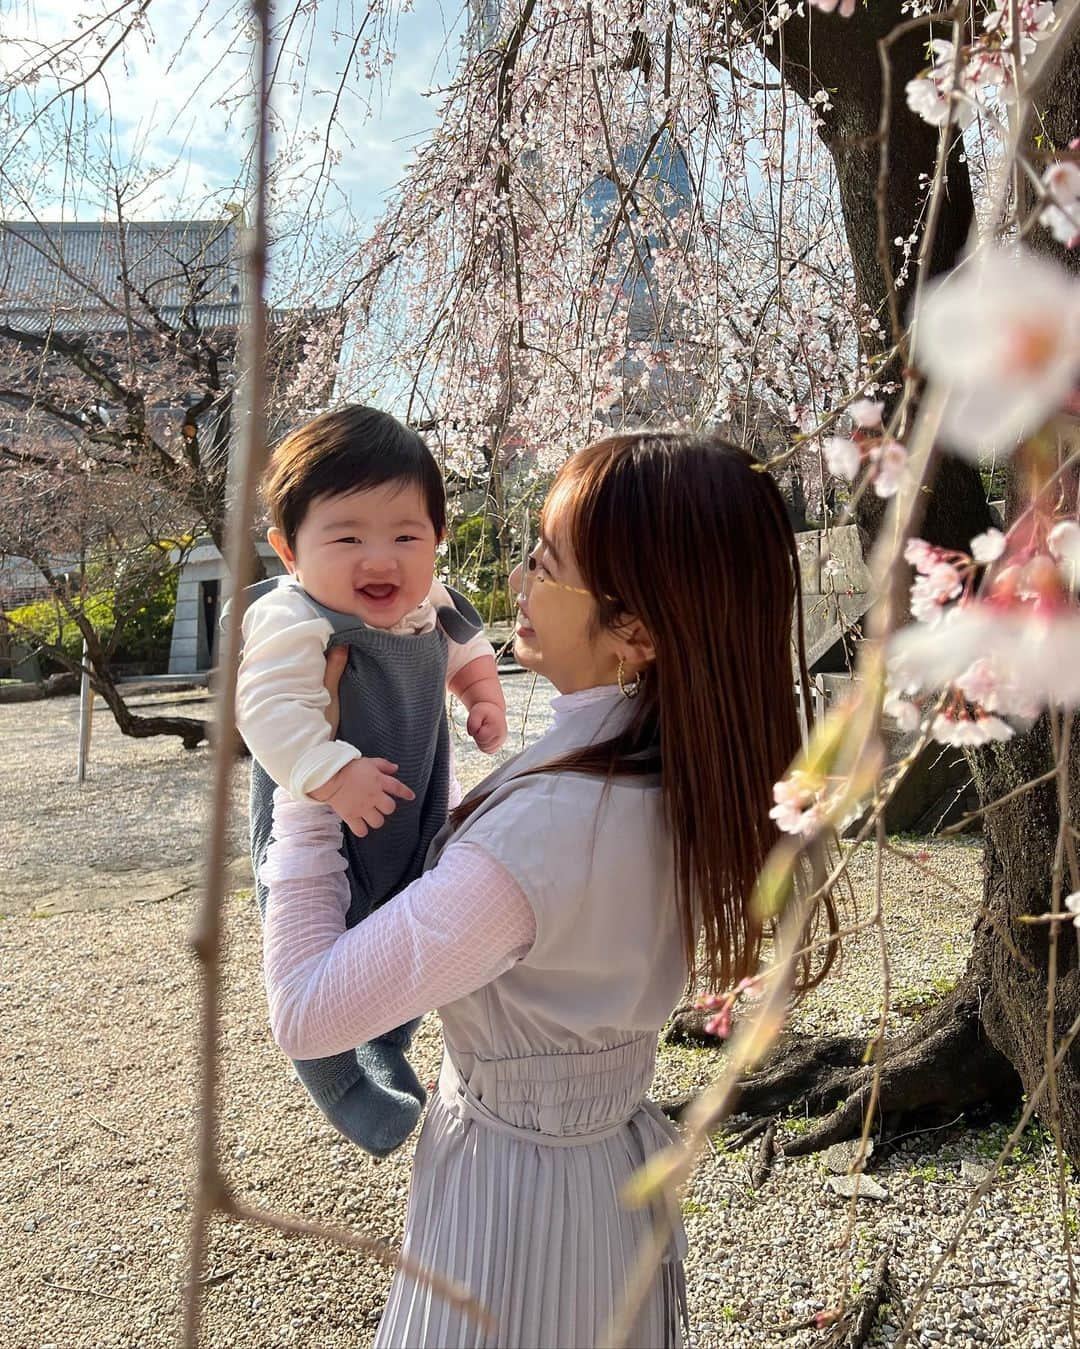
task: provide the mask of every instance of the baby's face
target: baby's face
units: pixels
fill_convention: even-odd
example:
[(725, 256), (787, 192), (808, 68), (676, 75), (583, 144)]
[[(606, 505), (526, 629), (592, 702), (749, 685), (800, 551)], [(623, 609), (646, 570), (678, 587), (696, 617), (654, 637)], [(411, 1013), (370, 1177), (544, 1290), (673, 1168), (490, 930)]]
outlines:
[(356, 616), (371, 627), (390, 629), (426, 598), (432, 586), (437, 539), (420, 486), (411, 482), (391, 482), (380, 486), (315, 501), (310, 505), (296, 535), (291, 569), (311, 598), (336, 611)]

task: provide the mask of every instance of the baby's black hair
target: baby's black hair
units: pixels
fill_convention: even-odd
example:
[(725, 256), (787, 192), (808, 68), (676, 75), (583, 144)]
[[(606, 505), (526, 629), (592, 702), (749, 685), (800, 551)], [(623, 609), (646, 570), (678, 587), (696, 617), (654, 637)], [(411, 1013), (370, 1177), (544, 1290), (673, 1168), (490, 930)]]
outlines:
[(415, 483), (422, 493), (436, 536), (441, 539), (446, 527), (445, 486), (438, 465), (422, 437), (389, 414), (361, 405), (351, 405), (323, 414), (289, 434), (275, 447), (261, 487), (273, 524), (283, 532), (290, 548), (312, 502), (399, 481)]

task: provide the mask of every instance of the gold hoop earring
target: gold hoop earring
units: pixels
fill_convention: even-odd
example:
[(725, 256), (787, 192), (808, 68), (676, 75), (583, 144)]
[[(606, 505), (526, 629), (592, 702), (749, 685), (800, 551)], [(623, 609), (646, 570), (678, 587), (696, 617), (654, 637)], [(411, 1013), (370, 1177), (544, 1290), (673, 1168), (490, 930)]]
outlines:
[(642, 681), (642, 674), (638, 674), (630, 681), (625, 680), (625, 661), (620, 657), (617, 670), (617, 681), (620, 692), (626, 699), (631, 700), (637, 697), (640, 692)]

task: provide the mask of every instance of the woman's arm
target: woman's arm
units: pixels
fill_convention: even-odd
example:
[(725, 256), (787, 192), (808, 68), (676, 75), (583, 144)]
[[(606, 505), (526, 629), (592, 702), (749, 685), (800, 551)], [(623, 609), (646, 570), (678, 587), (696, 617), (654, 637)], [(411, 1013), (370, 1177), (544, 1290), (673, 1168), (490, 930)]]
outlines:
[(535, 938), (535, 914), (520, 887), (487, 851), (466, 843), (448, 846), (436, 868), (427, 873), (352, 929), (344, 930), (350, 895), (339, 848), (341, 824), (329, 807), (294, 801), (280, 790), (275, 793), (274, 838), (260, 877), (269, 889), (264, 932), (264, 970), (273, 1035), (280, 1048), (295, 1060), (324, 1057), (349, 1050), (431, 1009), (468, 994), (502, 974), (527, 953)]

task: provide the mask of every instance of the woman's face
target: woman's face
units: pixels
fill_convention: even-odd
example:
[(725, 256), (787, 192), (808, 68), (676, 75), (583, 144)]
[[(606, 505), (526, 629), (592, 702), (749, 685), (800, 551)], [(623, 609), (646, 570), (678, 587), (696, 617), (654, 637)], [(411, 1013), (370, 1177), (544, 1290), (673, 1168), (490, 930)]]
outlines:
[(516, 658), (522, 666), (548, 678), (562, 694), (615, 683), (622, 644), (614, 634), (595, 623), (596, 604), (585, 587), (560, 520), (566, 520), (566, 489), (556, 485), (544, 506), (540, 539), (528, 558), (510, 574), (510, 585), (517, 594), (518, 612), (514, 648)]

